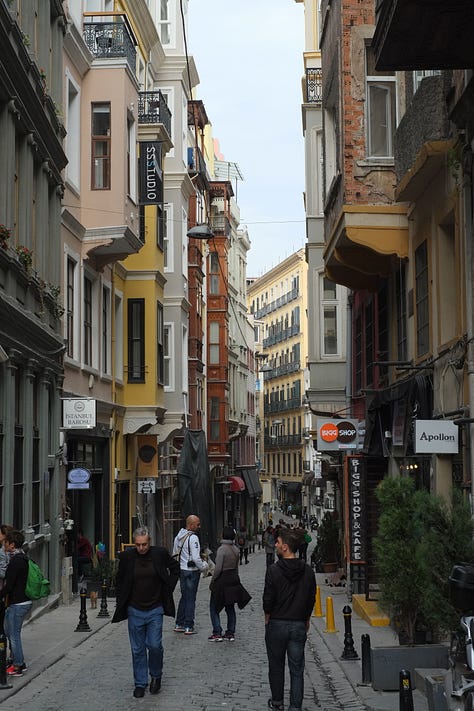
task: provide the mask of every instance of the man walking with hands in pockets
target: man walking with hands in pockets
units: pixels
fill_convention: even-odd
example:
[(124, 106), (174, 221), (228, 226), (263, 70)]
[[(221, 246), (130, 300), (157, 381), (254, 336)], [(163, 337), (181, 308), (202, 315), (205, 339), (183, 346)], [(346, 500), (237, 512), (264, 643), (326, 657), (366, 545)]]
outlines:
[(180, 567), (180, 578), (181, 596), (176, 617), (175, 631), (190, 635), (195, 634), (194, 624), (195, 606), (196, 597), (201, 573), (208, 571), (208, 564), (200, 558), (200, 543), (197, 533), (200, 527), (200, 518), (195, 515), (189, 515), (186, 519), (186, 527), (181, 529), (174, 540), (173, 553), (178, 559)]
[(265, 638), (269, 667), (269, 680), (272, 697), (268, 702), (268, 708), (283, 711), (284, 700), (285, 658), (287, 654), (290, 674), (290, 704), (287, 711), (301, 711), (304, 691), (304, 651), (316, 589), (315, 573), (303, 560), (296, 558), (296, 553), (303, 540), (301, 533), (297, 530), (281, 527), (276, 540), (275, 548), (279, 561), (267, 568), (263, 597), (263, 607), (265, 615)]

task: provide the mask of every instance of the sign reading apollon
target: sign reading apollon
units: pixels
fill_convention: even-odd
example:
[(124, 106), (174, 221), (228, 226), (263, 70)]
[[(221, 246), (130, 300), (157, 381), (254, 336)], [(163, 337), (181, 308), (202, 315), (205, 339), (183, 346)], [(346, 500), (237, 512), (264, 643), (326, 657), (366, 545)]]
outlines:
[(90, 429), (95, 427), (96, 423), (96, 400), (91, 398), (63, 398), (63, 429)]
[(416, 420), (415, 425), (415, 453), (430, 453), (449, 454), (458, 453), (459, 446), (458, 442), (459, 428), (452, 420)]

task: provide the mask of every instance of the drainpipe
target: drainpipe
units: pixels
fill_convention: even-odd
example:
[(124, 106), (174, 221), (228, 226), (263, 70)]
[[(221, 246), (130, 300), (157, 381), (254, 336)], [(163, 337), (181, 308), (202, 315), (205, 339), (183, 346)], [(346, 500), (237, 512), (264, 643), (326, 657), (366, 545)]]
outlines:
[[(465, 219), (465, 240), (466, 256), (465, 263), (466, 271), (465, 275), (466, 283), (466, 309), (467, 331), (467, 353), (469, 405), (472, 413), (474, 405), (474, 318), (473, 291), (474, 276), (473, 251), (473, 187), (472, 178), (473, 156), (471, 143), (466, 152), (463, 162), (463, 184)], [(474, 502), (474, 426), (469, 422), (468, 438), (469, 448), (469, 459), (471, 486), (471, 513), (473, 512)]]

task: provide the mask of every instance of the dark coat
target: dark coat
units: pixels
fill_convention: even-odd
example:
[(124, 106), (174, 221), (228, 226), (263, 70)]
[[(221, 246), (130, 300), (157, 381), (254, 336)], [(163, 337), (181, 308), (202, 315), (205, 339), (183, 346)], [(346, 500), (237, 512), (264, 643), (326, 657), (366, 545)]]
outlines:
[[(169, 553), (165, 547), (151, 546), (150, 551), (153, 564), (157, 575), (160, 579), (162, 584), (163, 607), (165, 615), (175, 617), (175, 607), (173, 597), (173, 591), (179, 578), (179, 564)], [(126, 620), (128, 615), (127, 611), (128, 601), (132, 592), (134, 568), (135, 562), (139, 554), (134, 547), (119, 554), (119, 564), (116, 581), (116, 608), (112, 619), (112, 623)]]
[(239, 609), (243, 609), (251, 599), (251, 596), (241, 583), (238, 573), (236, 569), (222, 571), (218, 578), (211, 581), (210, 590), (213, 596), (216, 609), (219, 613), (226, 605), (230, 605), (237, 603)]

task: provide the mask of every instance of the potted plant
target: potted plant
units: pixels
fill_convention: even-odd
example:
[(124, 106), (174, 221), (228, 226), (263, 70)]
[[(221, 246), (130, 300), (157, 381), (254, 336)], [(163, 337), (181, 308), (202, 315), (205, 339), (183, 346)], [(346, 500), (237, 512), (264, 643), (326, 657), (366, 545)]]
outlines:
[(340, 528), (338, 519), (336, 513), (327, 511), (324, 515), (322, 520), (317, 530), (316, 558), (320, 560), (324, 572), (335, 572), (338, 568), (340, 564)]
[(20, 262), (27, 272), (30, 270), (32, 265), (33, 253), (30, 249), (23, 245), (18, 245), (14, 248)]
[[(455, 628), (457, 616), (449, 600), (449, 576), (454, 562), (473, 560), (472, 523), (469, 508), (458, 491), (453, 492), (453, 499), (449, 505), (443, 500), (424, 489), (417, 490), (414, 481), (408, 477), (386, 477), (379, 485), (376, 492), (380, 507), (379, 528), (373, 542), (380, 586), (379, 607), (390, 617), (391, 623), (399, 637), (400, 647), (376, 648), (372, 649), (373, 671), (378, 668), (377, 658), (397, 660), (393, 668), (442, 667), (447, 665), (447, 646), (432, 643), (449, 630)], [(399, 681), (395, 673), (387, 686), (379, 687), (377, 677), (373, 677), (374, 688), (396, 689)]]
[(8, 246), (9, 240), (11, 236), (11, 230), (3, 224), (0, 224), (0, 247), (7, 250)]

